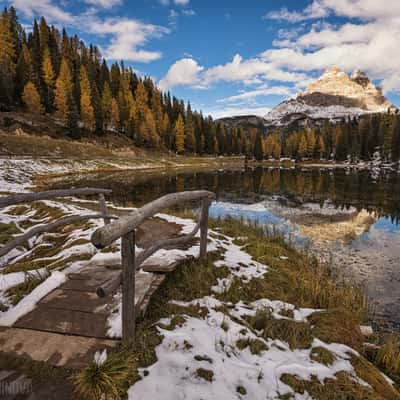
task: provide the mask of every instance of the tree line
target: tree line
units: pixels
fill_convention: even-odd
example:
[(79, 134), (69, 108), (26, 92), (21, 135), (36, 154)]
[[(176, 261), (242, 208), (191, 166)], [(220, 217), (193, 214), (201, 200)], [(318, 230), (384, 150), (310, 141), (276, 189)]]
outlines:
[(192, 111), (190, 104), (159, 90), (149, 77), (139, 78), (134, 71), (122, 62), (109, 65), (95, 45), (87, 46), (77, 35), (69, 36), (64, 28), (61, 33), (56, 27), (48, 25), (43, 16), (39, 22), (35, 20), (31, 31), (28, 34), (19, 22), (15, 8), (11, 7), (2, 12), (0, 19), (0, 105), (4, 108), (23, 107), (31, 113), (51, 115), (60, 123), (79, 136), (84, 129), (100, 135), (107, 131), (117, 131), (132, 139), (136, 145), (151, 148), (169, 150), (179, 153), (216, 154), (241, 154), (252, 151), (252, 144), (242, 128), (230, 129), (197, 111)]
[(15, 8), (4, 9), (0, 17), (0, 108), (24, 108), (31, 113), (49, 115), (79, 138), (84, 130), (100, 135), (107, 131), (116, 131), (130, 138), (138, 146), (175, 152), (182, 154), (241, 155), (258, 159), (287, 157), (299, 159), (307, 158), (345, 160), (371, 159), (376, 154), (387, 160), (398, 160), (400, 156), (400, 124), (398, 115), (374, 115), (333, 124), (326, 120), (323, 126), (296, 131), (279, 131), (266, 133), (263, 126), (245, 131), (242, 127), (230, 127), (198, 111), (193, 111), (190, 104), (178, 99), (167, 92), (162, 92), (149, 77), (140, 77), (122, 62), (109, 65), (95, 45), (87, 46), (77, 35), (69, 36), (64, 28), (61, 33), (56, 27), (48, 25), (44, 17), (34, 21), (32, 29), (27, 33), (19, 22)]
[(293, 159), (330, 159), (340, 161), (349, 160), (355, 162), (361, 160), (379, 159), (390, 162), (394, 162), (400, 160), (400, 116), (396, 113), (389, 113), (383, 114), (377, 114), (365, 115), (359, 118), (352, 118), (335, 123), (326, 120), (321, 126), (303, 130), (284, 132), (272, 132), (264, 138), (262, 148), (263, 152), (262, 157), (278, 159), (282, 157), (287, 157)]

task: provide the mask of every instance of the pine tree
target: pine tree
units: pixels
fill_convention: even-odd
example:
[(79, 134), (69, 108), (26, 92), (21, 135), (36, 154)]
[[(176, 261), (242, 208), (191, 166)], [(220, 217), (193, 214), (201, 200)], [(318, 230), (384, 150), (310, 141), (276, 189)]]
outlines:
[(185, 128), (182, 116), (179, 114), (174, 126), (175, 144), (175, 148), (177, 153), (180, 154), (184, 152), (185, 146), (184, 148), (185, 140)]
[(312, 129), (308, 132), (307, 137), (307, 157), (312, 158), (314, 157), (314, 153), (316, 142), (316, 138), (315, 131)]
[(316, 156), (320, 159), (321, 159), (325, 156), (326, 150), (325, 142), (323, 137), (322, 134), (320, 134), (317, 139), (316, 144), (316, 152), (315, 150)]
[(43, 54), (42, 69), (42, 75), (44, 82), (46, 86), (46, 99), (45, 103), (46, 105), (46, 109), (50, 111), (53, 103), (53, 94), (55, 82), (55, 75), (53, 67), (49, 48), (46, 47)]
[(22, 97), (23, 101), (27, 108), (29, 112), (36, 114), (43, 114), (43, 108), (41, 104), (40, 99), (39, 93), (35, 86), (32, 82), (29, 81), (25, 86), (23, 92)]
[(135, 98), (137, 109), (138, 118), (140, 121), (145, 118), (144, 117), (147, 112), (148, 108), (148, 96), (146, 88), (143, 83), (144, 82), (140, 81), (137, 87), (135, 94)]
[(107, 130), (111, 122), (112, 116), (112, 104), (113, 100), (111, 91), (110, 86), (107, 80), (106, 79), (103, 86), (102, 97), (102, 109), (104, 125), (104, 129), (106, 129)]
[(194, 153), (196, 150), (196, 143), (192, 112), (191, 107), (189, 102), (188, 104), (186, 117), (185, 126), (185, 147), (186, 151), (190, 153)]
[(95, 119), (94, 110), (92, 105), (91, 92), (91, 87), (86, 69), (82, 64), (80, 71), (80, 88), (81, 96), (80, 100), (81, 118), (83, 124), (85, 128), (89, 129), (90, 131), (94, 130), (95, 126)]
[(66, 124), (71, 125), (73, 119), (74, 109), (75, 104), (73, 102), (72, 92), (73, 86), (72, 78), (69, 66), (67, 60), (64, 58), (61, 63), (60, 72), (56, 82), (55, 96), (56, 110), (56, 115), (62, 122)]
[(392, 161), (399, 161), (400, 157), (400, 116), (396, 115), (392, 117), (395, 121), (392, 121), (392, 130), (393, 128), (392, 135), (392, 144), (391, 149), (392, 147), (392, 152), (391, 157)]
[(111, 111), (110, 120), (111, 126), (115, 129), (119, 129), (120, 121), (120, 116), (118, 104), (117, 100), (114, 98), (112, 98), (111, 107)]
[(301, 135), (298, 148), (298, 156), (301, 160), (302, 159), (307, 156), (307, 141), (305, 135), (306, 134), (301, 134)]
[(170, 150), (172, 148), (171, 137), (171, 127), (170, 120), (167, 113), (164, 113), (162, 124), (161, 132), (161, 136), (163, 139), (165, 147)]
[(260, 130), (257, 130), (255, 139), (254, 146), (253, 154), (255, 159), (259, 161), (263, 160), (264, 156), (263, 145), (262, 134)]
[(21, 95), (25, 86), (29, 81), (34, 82), (33, 63), (31, 53), (26, 43), (24, 43), (21, 51), (19, 55), (16, 70), (16, 72), (17, 98)]
[(4, 101), (5, 103), (10, 104), (13, 98), (14, 84), (13, 85), (16, 69), (16, 64), (15, 60), (16, 56), (15, 48), (16, 44), (14, 41), (10, 17), (5, 9), (0, 17), (0, 101)]

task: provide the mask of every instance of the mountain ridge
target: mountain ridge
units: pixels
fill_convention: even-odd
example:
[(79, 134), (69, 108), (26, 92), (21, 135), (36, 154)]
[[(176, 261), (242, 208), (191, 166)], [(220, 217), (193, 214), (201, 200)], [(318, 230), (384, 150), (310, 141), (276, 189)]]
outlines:
[(257, 125), (264, 125), (267, 129), (292, 127), (301, 127), (318, 124), (319, 122), (327, 119), (333, 122), (337, 122), (344, 118), (357, 118), (366, 114), (390, 112), (397, 112), (398, 108), (385, 97), (381, 88), (374, 85), (365, 72), (356, 69), (350, 76), (335, 65), (325, 71), (317, 80), (309, 84), (305, 91), (298, 93), (295, 98), (284, 100), (264, 116), (239, 116), (219, 119), (230, 126), (236, 126), (251, 127)]

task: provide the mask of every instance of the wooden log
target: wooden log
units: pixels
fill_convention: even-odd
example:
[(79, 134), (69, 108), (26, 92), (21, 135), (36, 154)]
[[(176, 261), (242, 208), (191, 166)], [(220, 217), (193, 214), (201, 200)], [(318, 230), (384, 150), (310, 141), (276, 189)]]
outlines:
[(107, 189), (91, 188), (77, 188), (75, 189), (71, 189), (51, 190), (42, 192), (34, 193), (23, 193), (0, 197), (0, 208), (5, 207), (16, 204), (41, 200), (45, 200), (59, 197), (78, 196), (85, 195), (104, 194), (108, 194), (113, 191)]
[(98, 248), (103, 248), (109, 245), (119, 238), (135, 229), (145, 220), (163, 210), (188, 201), (191, 201), (207, 199), (211, 200), (215, 198), (215, 194), (210, 191), (194, 191), (175, 193), (166, 195), (152, 202), (147, 204), (141, 208), (132, 212), (128, 216), (96, 230), (93, 234), (91, 239), (93, 244)]
[(96, 289), (96, 293), (98, 297), (103, 298), (112, 293), (121, 285), (122, 281), (122, 276), (120, 273), (117, 277), (109, 279), (109, 280), (100, 286)]
[(132, 346), (135, 340), (135, 282), (135, 276), (136, 272), (135, 265), (135, 231), (131, 231), (122, 236), (121, 250), (122, 260), (122, 318), (122, 340), (125, 345)]
[(38, 225), (21, 235), (18, 235), (17, 237), (0, 248), (0, 257), (5, 255), (18, 246), (23, 244), (29, 239), (39, 234), (49, 232), (63, 226), (92, 219), (96, 219), (108, 217), (109, 218), (117, 218), (117, 217), (92, 214), (94, 215), (85, 215), (71, 216), (60, 219), (52, 223), (42, 225)]
[(201, 224), (197, 224), (193, 231), (185, 236), (181, 236), (176, 238), (164, 239), (158, 241), (151, 246), (141, 252), (136, 258), (135, 264), (137, 269), (139, 269), (142, 263), (153, 254), (159, 250), (163, 248), (173, 248), (180, 245), (184, 245), (190, 242), (194, 237), (199, 230)]
[(202, 207), (200, 219), (200, 259), (201, 263), (206, 264), (207, 262), (207, 249), (208, 231), (208, 227), (209, 209), (211, 202), (209, 199), (204, 199), (202, 202)]
[[(103, 215), (109, 215), (109, 211), (106, 204), (105, 198), (103, 193), (100, 193), (99, 195), (99, 199), (100, 213)], [(104, 218), (104, 224), (107, 225), (111, 222), (111, 218), (107, 217), (108, 218)]]
[[(140, 269), (143, 262), (153, 254), (162, 248), (171, 248), (189, 243), (195, 236), (199, 229), (199, 224), (197, 224), (194, 230), (190, 233), (182, 237), (161, 240), (156, 243), (152, 246), (144, 250), (136, 256), (135, 261), (135, 265), (136, 271)], [(99, 297), (105, 297), (111, 293), (120, 285), (123, 278), (122, 274), (118, 276), (111, 279), (97, 288), (96, 292)]]

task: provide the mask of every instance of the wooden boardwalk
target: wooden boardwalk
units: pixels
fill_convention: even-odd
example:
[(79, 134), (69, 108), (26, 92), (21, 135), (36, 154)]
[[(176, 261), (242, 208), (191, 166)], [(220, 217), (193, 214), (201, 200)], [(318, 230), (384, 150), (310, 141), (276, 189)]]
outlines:
[[(160, 249), (182, 249), (190, 247), (197, 241), (196, 234), (200, 231), (200, 246), (199, 257), (202, 263), (206, 262), (207, 250), (207, 238), (209, 207), (216, 194), (206, 191), (198, 191), (171, 193), (149, 203), (126, 216), (118, 218), (110, 214), (104, 198), (105, 189), (84, 188), (76, 189), (17, 194), (0, 198), (0, 207), (37, 200), (78, 195), (99, 194), (100, 214), (69, 216), (48, 224), (39, 225), (18, 236), (0, 248), (0, 256), (7, 254), (17, 246), (35, 236), (73, 223), (102, 218), (106, 224), (94, 232), (91, 237), (92, 244), (99, 249), (104, 249), (121, 239), (121, 265), (112, 265), (104, 259), (94, 264), (89, 263), (77, 273), (70, 273), (64, 283), (41, 299), (33, 310), (19, 318), (11, 328), (0, 328), (0, 353), (26, 357), (36, 361), (41, 361), (70, 368), (80, 368), (92, 361), (96, 351), (114, 347), (119, 343), (121, 338), (109, 339), (109, 320), (113, 313), (122, 311), (122, 344), (130, 346), (134, 345), (135, 339), (136, 319), (145, 312), (152, 295), (165, 279), (165, 274), (174, 270), (179, 264), (192, 256), (182, 255), (181, 259), (172, 261), (167, 257), (156, 259), (154, 257)], [(199, 221), (191, 232), (182, 234), (180, 226), (155, 217), (160, 211), (191, 201), (201, 201), (201, 209)], [(136, 246), (143, 250), (136, 255)], [(122, 300), (122, 310), (119, 306)]]
[[(54, 365), (75, 368), (80, 368), (92, 360), (96, 351), (114, 347), (120, 342), (120, 338), (110, 339), (107, 334), (108, 328), (107, 320), (121, 299), (121, 286), (112, 293), (102, 298), (96, 294), (96, 289), (105, 282), (116, 277), (121, 271), (119, 266), (95, 265), (88, 265), (78, 273), (69, 274), (66, 282), (41, 299), (34, 310), (23, 316), (10, 328), (0, 328), (0, 352), (27, 357), (37, 361), (45, 361)], [(144, 315), (152, 295), (165, 279), (165, 273), (173, 271), (180, 263), (153, 259), (146, 260), (142, 271), (136, 272), (135, 293), (135, 307), (137, 316)], [(180, 226), (156, 218), (145, 222), (138, 231), (138, 247), (145, 247), (155, 240), (166, 235), (173, 237), (179, 236)]]

